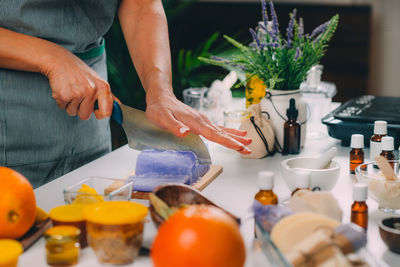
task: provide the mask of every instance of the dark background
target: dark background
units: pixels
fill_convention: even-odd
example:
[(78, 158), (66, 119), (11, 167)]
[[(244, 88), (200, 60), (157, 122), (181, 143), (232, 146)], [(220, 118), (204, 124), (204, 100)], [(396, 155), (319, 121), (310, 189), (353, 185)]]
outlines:
[[(169, 28), (173, 70), (173, 82), (175, 94), (180, 98), (182, 90), (191, 86), (209, 86), (214, 79), (221, 78), (228, 73), (223, 69), (203, 64), (197, 60), (206, 41), (215, 33), (226, 34), (248, 44), (250, 40), (249, 27), (255, 27), (261, 19), (261, 5), (257, 3), (219, 3), (169, 0), (164, 2)], [(281, 31), (285, 31), (289, 18), (289, 13), (296, 7), (298, 16), (304, 17), (305, 33), (310, 32), (317, 26), (328, 20), (338, 12), (340, 16), (338, 28), (331, 42), (327, 53), (320, 63), (324, 66), (323, 80), (336, 83), (338, 92), (333, 101), (341, 102), (362, 94), (366, 94), (368, 81), (370, 28), (371, 8), (367, 6), (348, 6), (275, 4)], [(109, 80), (113, 93), (125, 104), (144, 110), (145, 106), (145, 98), (143, 89), (132, 65), (118, 22), (116, 21), (106, 36), (106, 43), (108, 62)], [(211, 48), (200, 55), (220, 54), (233, 48), (226, 44), (220, 35), (212, 44)], [(114, 149), (126, 143), (126, 139), (121, 128), (111, 122)], [(241, 95), (244, 87), (235, 91), (235, 95)], [(183, 66), (178, 64), (179, 57), (185, 59)]]

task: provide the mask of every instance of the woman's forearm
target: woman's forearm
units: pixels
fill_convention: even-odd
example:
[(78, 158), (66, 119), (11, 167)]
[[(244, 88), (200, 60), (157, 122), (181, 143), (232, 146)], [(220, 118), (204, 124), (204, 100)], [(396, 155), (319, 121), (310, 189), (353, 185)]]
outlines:
[(55, 100), (60, 108), (65, 110), (71, 116), (78, 115), (81, 119), (85, 120), (89, 119), (94, 109), (95, 101), (97, 101), (99, 109), (95, 111), (95, 115), (99, 119), (111, 116), (113, 99), (110, 89), (109, 84), (105, 81), (93, 70), (88, 65), (66, 49), (54, 43), (38, 38), (14, 32), (0, 27), (0, 68), (4, 68), (24, 71), (39, 72), (47, 76), (52, 92), (52, 96)]
[(55, 44), (45, 40), (16, 32), (0, 27), (0, 68), (4, 68), (25, 71), (46, 73), (51, 68), (52, 60), (59, 51), (65, 49)]
[(119, 18), (124, 35), (131, 57), (145, 90), (147, 94), (159, 95), (160, 91), (165, 91), (165, 93), (172, 93), (171, 57), (170, 52), (167, 23), (161, 0), (123, 0), (119, 9)]
[(190, 131), (196, 134), (201, 135), (208, 139), (245, 154), (252, 152), (245, 146), (251, 143), (251, 139), (245, 138), (246, 132), (222, 128), (216, 126), (203, 114), (177, 100), (173, 93), (172, 86), (171, 63), (167, 23), (161, 0), (123, 0), (119, 9), (119, 18), (122, 28), (133, 62), (141, 80), (143, 86), (146, 91), (146, 116), (160, 127), (170, 131), (176, 135), (182, 137), (188, 134)]

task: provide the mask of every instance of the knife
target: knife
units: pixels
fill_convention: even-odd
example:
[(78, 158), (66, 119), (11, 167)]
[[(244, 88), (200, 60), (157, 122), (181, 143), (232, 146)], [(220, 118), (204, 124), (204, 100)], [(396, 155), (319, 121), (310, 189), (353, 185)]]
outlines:
[[(178, 137), (170, 132), (160, 128), (154, 124), (145, 116), (145, 112), (119, 103), (114, 100), (113, 103), (113, 108), (111, 117), (119, 124), (123, 127), (128, 140), (128, 144), (130, 148), (140, 150), (148, 149), (167, 150), (172, 150), (193, 151), (197, 156), (200, 164), (212, 164), (209, 152), (207, 147), (201, 138), (197, 135), (190, 132), (184, 137)], [(95, 110), (99, 108), (96, 100), (95, 106)]]

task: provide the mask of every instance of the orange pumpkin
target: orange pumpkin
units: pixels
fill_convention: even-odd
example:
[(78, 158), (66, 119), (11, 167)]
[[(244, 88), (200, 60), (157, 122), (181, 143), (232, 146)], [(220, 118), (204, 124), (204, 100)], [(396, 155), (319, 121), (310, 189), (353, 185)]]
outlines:
[(201, 205), (194, 205), (183, 208), (175, 213), (162, 224), (152, 246), (151, 255), (152, 260), (155, 267), (243, 267), (245, 260), (245, 248), (243, 240), (238, 227), (235, 221), (223, 211), (213, 206)]
[(6, 167), (0, 167), (0, 238), (12, 238), (16, 239), (24, 235), (34, 223), (36, 214), (36, 202), (33, 188), (29, 181), (22, 175), (16, 171)]

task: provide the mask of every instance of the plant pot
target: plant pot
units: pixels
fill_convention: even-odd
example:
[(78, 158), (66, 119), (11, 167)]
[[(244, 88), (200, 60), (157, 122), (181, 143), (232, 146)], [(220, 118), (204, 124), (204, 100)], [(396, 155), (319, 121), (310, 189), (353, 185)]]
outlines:
[(301, 147), (303, 147), (305, 142), (306, 136), (306, 125), (308, 112), (307, 103), (303, 98), (300, 89), (296, 90), (267, 90), (267, 94), (261, 101), (261, 105), (262, 111), (268, 112), (269, 114), (275, 131), (276, 137), (280, 145), (283, 147), (283, 143), (284, 135), (283, 126), (286, 120), (287, 120), (286, 111), (289, 107), (289, 99), (294, 98), (296, 102), (296, 107), (299, 112), (298, 120), (301, 125)]

